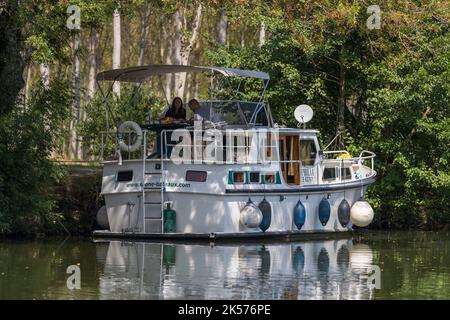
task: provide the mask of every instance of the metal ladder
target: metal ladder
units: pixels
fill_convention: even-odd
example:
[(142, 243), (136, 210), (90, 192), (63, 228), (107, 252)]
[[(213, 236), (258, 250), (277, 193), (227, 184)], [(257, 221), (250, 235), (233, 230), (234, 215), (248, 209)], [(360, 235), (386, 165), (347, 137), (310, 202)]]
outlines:
[[(145, 224), (146, 226), (146, 220), (159, 220), (161, 223), (161, 233), (163, 233), (163, 216), (165, 197), (166, 181), (166, 177), (164, 165), (164, 153), (162, 152), (160, 159), (160, 171), (147, 171), (146, 167), (147, 149), (147, 131), (144, 131), (143, 148), (142, 180), (142, 193), (141, 197), (142, 209), (142, 232), (145, 233), (146, 231)], [(160, 175), (160, 187), (145, 187), (145, 178), (149, 175)], [(146, 205), (160, 205), (160, 217), (146, 217)], [(153, 191), (155, 190), (160, 190), (160, 202), (154, 201), (146, 201), (146, 195), (148, 191)]]

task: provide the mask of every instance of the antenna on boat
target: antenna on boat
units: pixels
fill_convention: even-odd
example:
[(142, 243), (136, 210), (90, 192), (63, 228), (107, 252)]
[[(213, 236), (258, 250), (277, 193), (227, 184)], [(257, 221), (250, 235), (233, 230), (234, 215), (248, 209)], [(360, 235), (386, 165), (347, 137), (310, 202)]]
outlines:
[(304, 104), (297, 107), (294, 112), (294, 116), (299, 123), (304, 125), (305, 128), (306, 123), (307, 123), (312, 120), (314, 113), (313, 109), (309, 106)]

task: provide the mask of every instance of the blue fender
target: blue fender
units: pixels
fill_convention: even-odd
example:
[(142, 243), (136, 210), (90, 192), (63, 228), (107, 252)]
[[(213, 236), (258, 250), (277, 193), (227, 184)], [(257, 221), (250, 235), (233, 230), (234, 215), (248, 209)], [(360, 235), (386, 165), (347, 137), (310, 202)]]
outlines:
[(263, 219), (262, 217), (262, 222), (260, 223), (259, 228), (264, 232), (269, 228), (271, 224), (271, 220), (272, 212), (270, 203), (264, 198), (262, 202), (258, 205), (259, 208), (262, 213)]
[(300, 200), (299, 200), (294, 208), (293, 214), (294, 222), (296, 226), (299, 230), (302, 228), (305, 223), (306, 219), (306, 210), (304, 206)]
[(350, 220), (350, 208), (349, 204), (346, 199), (343, 199), (338, 208), (338, 219), (340, 223), (343, 227), (345, 227), (349, 224)]
[(329, 220), (331, 211), (331, 207), (329, 201), (324, 197), (321, 201), (319, 205), (319, 211), (318, 216), (319, 214), (319, 219), (322, 225), (325, 226)]

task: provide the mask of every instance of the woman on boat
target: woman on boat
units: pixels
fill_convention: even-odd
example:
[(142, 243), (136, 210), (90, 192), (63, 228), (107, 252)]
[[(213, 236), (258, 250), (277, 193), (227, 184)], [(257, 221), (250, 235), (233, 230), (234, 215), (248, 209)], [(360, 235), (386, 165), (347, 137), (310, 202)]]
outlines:
[(183, 103), (181, 98), (179, 97), (175, 97), (170, 107), (166, 112), (164, 116), (165, 117), (170, 117), (175, 119), (179, 119), (186, 120), (186, 111), (183, 107)]
[[(172, 102), (171, 106), (164, 111), (160, 120), (160, 125), (172, 124), (175, 122), (172, 120), (179, 120), (176, 122), (182, 122), (183, 124), (186, 120), (186, 111), (183, 107), (183, 103), (181, 98), (175, 97)], [(166, 146), (164, 141), (162, 141), (161, 137), (161, 133), (164, 128), (160, 128), (156, 129), (156, 143), (152, 153), (149, 157), (150, 159), (159, 158), (163, 151), (167, 150), (167, 153), (170, 158), (172, 147), (171, 145)], [(171, 141), (171, 131), (166, 132), (166, 137), (167, 141)]]

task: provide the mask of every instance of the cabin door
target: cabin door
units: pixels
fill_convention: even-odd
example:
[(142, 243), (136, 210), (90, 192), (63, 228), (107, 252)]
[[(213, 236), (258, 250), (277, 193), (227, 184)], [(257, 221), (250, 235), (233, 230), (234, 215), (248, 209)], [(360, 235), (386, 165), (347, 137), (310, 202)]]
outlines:
[(279, 145), (282, 173), (285, 180), (287, 184), (292, 185), (300, 185), (300, 158), (299, 151), (300, 147), (299, 142), (299, 135), (293, 136), (284, 136), (280, 137)]

